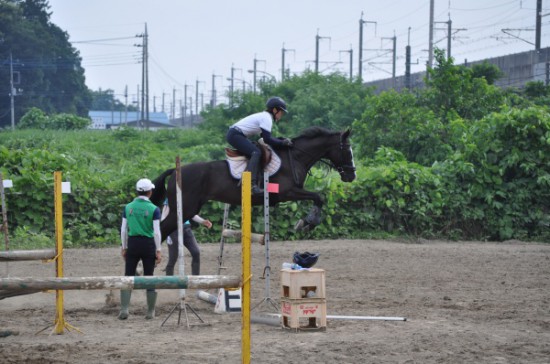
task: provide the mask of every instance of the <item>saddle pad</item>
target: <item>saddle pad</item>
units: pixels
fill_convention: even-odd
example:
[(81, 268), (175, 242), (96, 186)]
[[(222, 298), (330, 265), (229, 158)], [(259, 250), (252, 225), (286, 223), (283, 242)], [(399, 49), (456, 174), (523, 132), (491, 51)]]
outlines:
[[(231, 159), (227, 158), (226, 160), (228, 164), (231, 176), (236, 179), (240, 181), (242, 174), (245, 170), (248, 163), (247, 159), (243, 160), (239, 160)], [(281, 166), (281, 160), (279, 156), (272, 150), (272, 157), (270, 162), (263, 171), (267, 172), (269, 177), (273, 176), (274, 174), (278, 172)]]

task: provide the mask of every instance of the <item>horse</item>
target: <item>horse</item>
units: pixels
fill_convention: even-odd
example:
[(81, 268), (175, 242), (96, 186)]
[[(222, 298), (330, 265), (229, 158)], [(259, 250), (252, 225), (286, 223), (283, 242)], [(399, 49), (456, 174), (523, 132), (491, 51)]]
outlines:
[[(283, 147), (274, 149), (281, 159), (280, 169), (270, 179), (270, 183), (278, 183), (280, 192), (269, 196), (270, 207), (282, 202), (309, 200), (314, 203), (307, 216), (296, 223), (295, 227), (296, 231), (308, 231), (320, 224), (323, 201), (319, 194), (305, 190), (304, 184), (309, 171), (315, 163), (320, 161), (337, 170), (343, 182), (352, 182), (356, 177), (352, 148), (349, 139), (351, 132), (350, 128), (342, 132), (329, 130), (321, 127), (311, 127), (302, 131), (299, 136), (292, 139), (294, 146), (290, 148)], [(183, 222), (198, 214), (203, 205), (209, 201), (217, 201), (233, 205), (241, 205), (241, 181), (232, 177), (226, 160), (212, 161), (187, 164), (181, 167)], [(153, 181), (155, 188), (150, 200), (159, 207), (168, 199), (169, 214), (161, 223), (162, 241), (177, 228), (176, 176), (175, 167), (165, 171)], [(252, 205), (263, 205), (264, 195), (252, 195)], [(169, 177), (167, 188), (165, 179)]]

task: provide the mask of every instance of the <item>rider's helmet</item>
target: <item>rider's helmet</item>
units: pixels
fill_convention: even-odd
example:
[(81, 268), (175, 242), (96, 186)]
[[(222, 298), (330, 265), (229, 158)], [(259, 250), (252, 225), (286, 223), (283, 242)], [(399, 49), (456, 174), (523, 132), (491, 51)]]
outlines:
[(287, 113), (286, 104), (284, 100), (282, 98), (278, 97), (272, 97), (267, 100), (266, 105), (266, 109), (269, 111), (273, 109), (274, 108), (278, 108), (276, 109), (281, 110), (286, 113)]
[(320, 254), (319, 253), (315, 253), (305, 252), (303, 253), (295, 252), (293, 256), (293, 262), (299, 265), (304, 268), (310, 268), (314, 265), (315, 265), (317, 261)]

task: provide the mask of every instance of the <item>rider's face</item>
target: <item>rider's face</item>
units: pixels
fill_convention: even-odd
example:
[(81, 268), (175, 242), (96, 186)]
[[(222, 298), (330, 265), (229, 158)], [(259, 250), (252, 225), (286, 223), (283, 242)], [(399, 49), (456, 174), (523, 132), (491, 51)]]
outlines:
[(275, 114), (274, 112), (274, 117), (276, 121), (280, 120), (281, 118), (284, 114), (284, 112), (282, 110), (278, 109), (277, 108)]

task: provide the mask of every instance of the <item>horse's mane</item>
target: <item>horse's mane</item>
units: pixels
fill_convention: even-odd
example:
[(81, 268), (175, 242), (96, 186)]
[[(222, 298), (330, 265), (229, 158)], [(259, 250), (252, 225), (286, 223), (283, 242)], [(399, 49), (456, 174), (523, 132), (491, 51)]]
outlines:
[(313, 126), (303, 130), (299, 136), (296, 138), (314, 138), (320, 136), (328, 136), (336, 134), (340, 134), (341, 133), (337, 131), (333, 131), (323, 127), (317, 126)]

